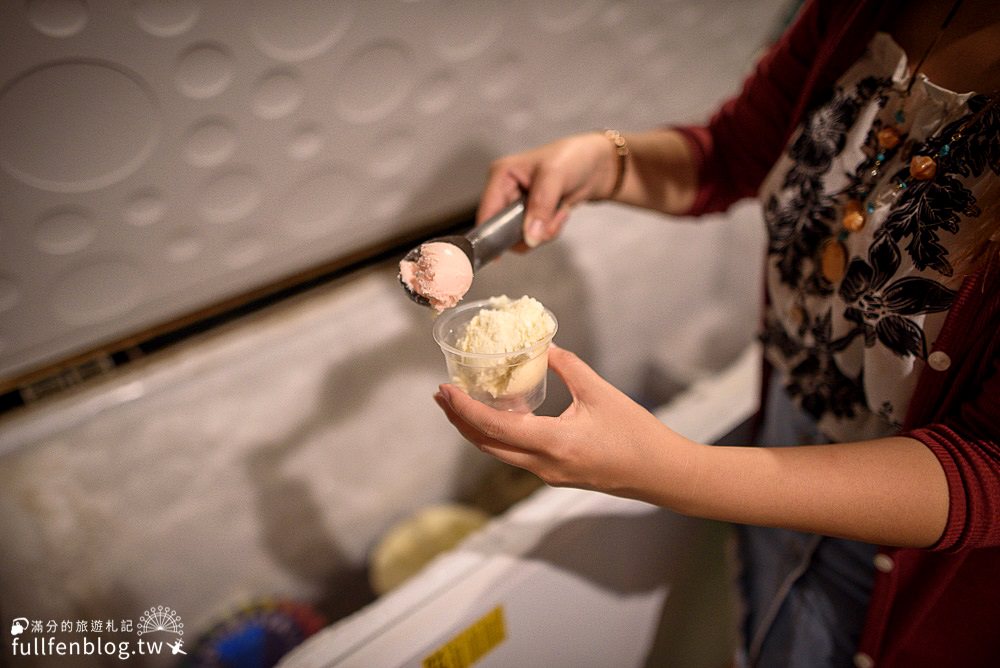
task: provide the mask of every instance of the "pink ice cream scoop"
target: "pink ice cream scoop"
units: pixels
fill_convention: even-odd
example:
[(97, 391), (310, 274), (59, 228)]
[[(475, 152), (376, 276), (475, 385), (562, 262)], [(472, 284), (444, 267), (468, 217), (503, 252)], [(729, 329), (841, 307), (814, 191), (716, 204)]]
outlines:
[(419, 304), (432, 307), (439, 312), (458, 304), (470, 288), (476, 271), (482, 266), (523, 240), (524, 200), (519, 199), (496, 215), (463, 235), (455, 235), (436, 238), (423, 243), (406, 254), (399, 264), (399, 279), (410, 297)]
[(457, 245), (443, 241), (431, 241), (421, 245), (416, 260), (403, 259), (400, 263), (400, 279), (409, 291), (425, 298), (434, 309), (439, 311), (456, 306), (470, 288), (473, 281), (473, 268), (470, 259)]

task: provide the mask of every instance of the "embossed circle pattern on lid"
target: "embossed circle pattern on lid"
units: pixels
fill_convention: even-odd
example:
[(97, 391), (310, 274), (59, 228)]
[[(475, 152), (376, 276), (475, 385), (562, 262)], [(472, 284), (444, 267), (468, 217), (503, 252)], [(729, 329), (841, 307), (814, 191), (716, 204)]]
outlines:
[(66, 255), (81, 251), (88, 247), (96, 236), (97, 231), (88, 213), (82, 209), (72, 208), (61, 208), (47, 212), (39, 220), (35, 229), (35, 245), (41, 251), (54, 255)]
[(245, 218), (257, 209), (263, 198), (261, 181), (257, 174), (247, 168), (237, 168), (219, 174), (206, 184), (199, 202), (199, 210), (206, 221), (218, 223), (231, 223)]
[(213, 43), (203, 43), (192, 46), (181, 55), (176, 66), (175, 79), (178, 90), (187, 97), (198, 99), (210, 98), (220, 94), (228, 87), (234, 76), (235, 65), (232, 56), (226, 47)]
[(555, 33), (564, 33), (580, 28), (592, 18), (603, 5), (599, 0), (547, 0), (544, 2), (532, 3), (532, 11), (538, 24), (545, 29)]
[(126, 199), (123, 213), (123, 217), (126, 222), (137, 227), (145, 227), (159, 222), (164, 218), (167, 208), (165, 195), (155, 188), (145, 188), (134, 193)]
[(87, 5), (81, 0), (29, 0), (25, 5), (28, 22), (41, 33), (50, 37), (65, 38), (73, 36), (81, 32), (86, 26), (89, 17)]
[(352, 220), (359, 199), (357, 182), (349, 169), (327, 166), (304, 179), (289, 192), (282, 207), (282, 227), (292, 235), (302, 239), (314, 239), (335, 234), (343, 236), (345, 230), (358, 229), (356, 225), (347, 226)]
[(212, 117), (200, 121), (189, 129), (184, 139), (184, 157), (189, 164), (200, 167), (208, 167), (220, 165), (228, 160), (236, 150), (238, 143), (238, 137), (234, 125), (227, 119), (220, 117)]
[(486, 71), (479, 85), (481, 95), (486, 99), (496, 101), (503, 100), (517, 89), (519, 84), (523, 79), (523, 65), (519, 56), (510, 52), (501, 54), (494, 58), (485, 69)]
[(252, 105), (254, 113), (260, 118), (269, 119), (275, 119), (287, 116), (295, 111), (301, 104), (305, 94), (301, 81), (294, 71), (282, 70), (269, 73), (258, 81), (254, 92)]
[(341, 81), (351, 81), (352, 85), (336, 92), (336, 106), (341, 116), (346, 120), (362, 123), (368, 123), (380, 120), (399, 107), (413, 87), (414, 57), (409, 47), (401, 41), (382, 41), (367, 45), (358, 51), (347, 61), (339, 77)]
[(135, 172), (151, 154), (158, 140), (161, 118), (159, 105), (139, 77), (115, 65), (98, 61), (59, 61), (46, 64), (27, 72), (0, 91), (0, 167), (24, 183), (45, 190), (57, 192), (84, 192), (114, 184)]
[(252, 37), (257, 47), (266, 54), (278, 60), (289, 62), (303, 61), (324, 54), (343, 36), (351, 24), (355, 10), (354, 3), (347, 0), (255, 0), (250, 11), (250, 24)]
[(576, 66), (566, 71), (563, 76), (553, 78), (544, 96), (539, 99), (539, 107), (544, 114), (552, 119), (563, 120), (579, 116), (588, 109), (595, 99), (594, 90), (608, 90), (614, 81), (614, 69), (618, 61), (613, 43), (600, 38), (594, 38), (562, 48), (572, 50), (574, 55), (564, 54), (557, 59), (576, 62)]
[(168, 240), (164, 248), (164, 253), (167, 260), (173, 263), (182, 263), (192, 260), (196, 257), (203, 251), (204, 245), (202, 241), (195, 230), (188, 228), (184, 228), (174, 231)]
[[(135, 266), (148, 283), (141, 314), (191, 294), (169, 276), (210, 281), (222, 277), (242, 251), (225, 243), (264, 228), (264, 211), (276, 220), (265, 238), (268, 266), (289, 249), (311, 263), (320, 252), (349, 253), (360, 234), (369, 241), (411, 223), (426, 204), (418, 172), (426, 166), (432, 175), (447, 167), (462, 136), (515, 149), (514, 141), (535, 141), (551, 121), (540, 109), (553, 77), (531, 65), (534, 57), (574, 60), (592, 39), (606, 37), (625, 61), (658, 42), (653, 33), (667, 12), (593, 0), (560, 0), (526, 5), (516, 19), (500, 0), (398, 0), (364, 4), (356, 0), (252, 0), (242, 3), (195, 0), (126, 0), (108, 8), (95, 0), (19, 0), (18, 25), (3, 26), (16, 37), (42, 46), (18, 53), (0, 86), (0, 178), (8, 178), (14, 200), (0, 223), (0, 247), (41, 261), (37, 273), (20, 260), (2, 269), (18, 282), (25, 323), (51, 307), (51, 286), (65, 269), (94, 256)], [(571, 126), (601, 118), (605, 109), (644, 124), (637, 111), (668, 96), (643, 90), (661, 69), (651, 63), (630, 89), (604, 88), (546, 110)], [(70, 122), (34, 123), (35, 110), (5, 95), (22, 95), (27, 78), (50, 66), (62, 79), (45, 87), (45, 113), (63, 113)], [(102, 68), (118, 84), (101, 85), (99, 75), (81, 84), (89, 103), (103, 102), (104, 126), (79, 111), (67, 65)], [(293, 72), (308, 97), (297, 98), (260, 86), (271, 72)], [(363, 61), (354, 70), (343, 69), (356, 54), (361, 61), (373, 46), (391, 47), (381, 70)], [(280, 223), (286, 196), (296, 227), (288, 236), (321, 240), (292, 247)], [(22, 118), (44, 145), (20, 153)], [(371, 78), (363, 91), (346, 91), (341, 76)], [(95, 54), (105, 60), (45, 61), (61, 53)], [(346, 162), (322, 177), (311, 170), (342, 157)], [(136, 257), (118, 258), (125, 243), (143, 244)], [(11, 327), (9, 343), (20, 345), (27, 337)], [(75, 198), (70, 194), (107, 187), (106, 191)], [(135, 94), (138, 103), (116, 92), (116, 85)], [(110, 317), (106, 330), (131, 320)], [(371, 193), (362, 179), (381, 179)], [(78, 209), (76, 220), (63, 209), (67, 203)], [(268, 177), (271, 168), (285, 172), (278, 179)], [(665, 53), (676, 54), (675, 44), (665, 43)], [(55, 210), (63, 218), (42, 223)]]
[(390, 130), (372, 145), (368, 153), (368, 170), (372, 175), (383, 178), (387, 178), (399, 174), (411, 166), (416, 154), (416, 138), (412, 132), (407, 129)]
[(66, 323), (72, 325), (83, 325), (95, 323), (124, 314), (139, 304), (148, 290), (143, 272), (132, 262), (121, 259), (107, 259), (81, 265), (64, 274), (51, 288), (51, 305), (56, 316)]
[(446, 69), (432, 74), (419, 86), (416, 92), (415, 106), (420, 111), (427, 114), (434, 114), (442, 112), (454, 104), (458, 97), (458, 82), (454, 74)]
[(133, 0), (134, 19), (141, 29), (155, 36), (162, 37), (173, 37), (184, 33), (191, 29), (198, 21), (201, 10), (201, 4), (195, 0)]
[(463, 61), (471, 59), (487, 51), (503, 31), (503, 15), (496, 0), (480, 0), (476, 2), (469, 2), (465, 0), (445, 0), (438, 11), (441, 18), (434, 23), (433, 46), (442, 56), (451, 61)]
[(253, 265), (263, 260), (267, 254), (267, 247), (263, 241), (259, 239), (241, 239), (233, 244), (224, 251), (222, 255), (222, 261), (225, 266), (230, 269), (242, 269)]
[(288, 155), (294, 159), (303, 161), (308, 160), (318, 155), (324, 146), (325, 140), (321, 127), (315, 123), (306, 123), (296, 128), (292, 133), (287, 148)]

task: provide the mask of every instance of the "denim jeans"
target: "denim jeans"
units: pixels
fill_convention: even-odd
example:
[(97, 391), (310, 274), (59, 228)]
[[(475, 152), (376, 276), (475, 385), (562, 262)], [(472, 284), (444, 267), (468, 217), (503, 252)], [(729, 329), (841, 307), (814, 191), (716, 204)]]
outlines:
[[(744, 606), (743, 626), (745, 665), (767, 668), (815, 668), (851, 666), (864, 621), (874, 579), (873, 559), (876, 553), (874, 545), (781, 529), (739, 526), (737, 530), (740, 565), (740, 585)], [(818, 431), (812, 419), (792, 404), (779, 382), (773, 382), (766, 406), (764, 428), (758, 443), (772, 446), (829, 443)]]

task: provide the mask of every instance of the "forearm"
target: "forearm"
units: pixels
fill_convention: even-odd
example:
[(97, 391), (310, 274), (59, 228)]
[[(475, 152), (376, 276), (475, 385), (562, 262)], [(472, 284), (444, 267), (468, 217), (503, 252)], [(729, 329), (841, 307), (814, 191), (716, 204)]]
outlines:
[(922, 441), (908, 437), (893, 437), (853, 443), (774, 448), (700, 445), (674, 432), (651, 413), (609, 384), (575, 355), (553, 344), (549, 351), (549, 366), (564, 380), (574, 400), (559, 417), (509, 413), (487, 407), (451, 385), (442, 385), (437, 400), (443, 411), (464, 436), (484, 451), (511, 465), (527, 469), (550, 485), (582, 487), (663, 506), (688, 515), (758, 525), (788, 528), (888, 545), (930, 547), (942, 534), (949, 517), (949, 488), (944, 469), (933, 451)]
[(697, 190), (696, 165), (688, 143), (679, 132), (667, 129), (660, 129), (644, 132), (626, 134), (630, 153), (623, 183), (615, 201), (676, 215), (687, 212), (694, 201)]
[(671, 447), (661, 448), (663, 466), (673, 473), (674, 482), (665, 486), (652, 467), (638, 495), (645, 500), (694, 516), (758, 525), (782, 527), (889, 545), (925, 547), (934, 543), (942, 533), (948, 516), (949, 496), (944, 473), (934, 454), (916, 439), (895, 437), (856, 443), (778, 448), (691, 445), (679, 459)]

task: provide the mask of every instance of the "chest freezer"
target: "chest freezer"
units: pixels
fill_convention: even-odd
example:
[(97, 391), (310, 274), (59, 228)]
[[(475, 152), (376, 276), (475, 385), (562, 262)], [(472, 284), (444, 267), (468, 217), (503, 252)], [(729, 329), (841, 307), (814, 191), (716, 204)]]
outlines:
[[(410, 667), (433, 668), (531, 666), (564, 667), (717, 666), (727, 664), (735, 638), (734, 606), (725, 550), (729, 529), (724, 524), (688, 518), (648, 504), (594, 492), (564, 488), (543, 488), (432, 562), (416, 576), (363, 609), (320, 632), (283, 659), (282, 668), (371, 668)], [(655, 414), (678, 432), (701, 442), (718, 442), (748, 420), (758, 407), (760, 352), (752, 345), (728, 370), (698, 382)]]

